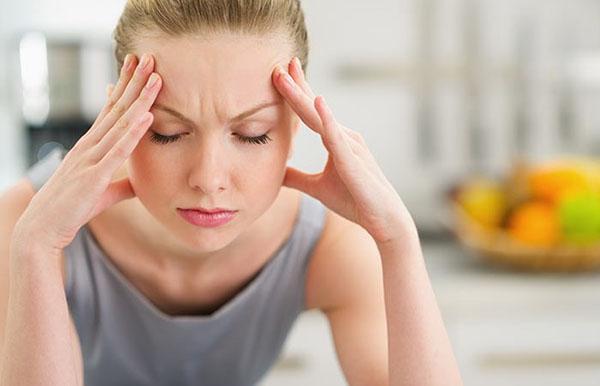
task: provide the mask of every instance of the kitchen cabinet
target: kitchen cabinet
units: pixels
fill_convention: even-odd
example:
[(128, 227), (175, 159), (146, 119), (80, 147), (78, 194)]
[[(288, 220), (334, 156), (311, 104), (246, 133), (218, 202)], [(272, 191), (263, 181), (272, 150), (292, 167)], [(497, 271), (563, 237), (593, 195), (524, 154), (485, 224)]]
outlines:
[(466, 385), (511, 386), (597, 385), (600, 378), (600, 335), (597, 330), (600, 325), (600, 300), (597, 296), (600, 286), (600, 273), (560, 274), (538, 274), (512, 271), (493, 267), (471, 256), (456, 245), (445, 243), (431, 243), (423, 245), (433, 284)]

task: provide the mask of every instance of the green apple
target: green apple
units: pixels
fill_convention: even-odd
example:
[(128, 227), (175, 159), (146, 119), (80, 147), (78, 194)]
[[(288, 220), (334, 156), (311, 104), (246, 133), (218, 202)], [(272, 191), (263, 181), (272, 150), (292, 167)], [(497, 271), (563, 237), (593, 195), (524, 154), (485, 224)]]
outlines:
[(558, 208), (559, 210), (559, 219), (563, 236), (566, 241), (575, 244), (590, 244), (596, 242), (600, 242), (600, 194), (594, 192), (587, 191), (570, 194), (565, 196), (560, 200)]

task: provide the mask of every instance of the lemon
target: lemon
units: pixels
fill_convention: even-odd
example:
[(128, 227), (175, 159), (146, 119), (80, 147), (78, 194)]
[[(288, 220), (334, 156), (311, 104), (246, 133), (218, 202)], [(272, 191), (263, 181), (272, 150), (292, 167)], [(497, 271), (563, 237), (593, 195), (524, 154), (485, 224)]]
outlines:
[(506, 195), (500, 184), (494, 181), (480, 178), (469, 181), (461, 187), (458, 193), (457, 200), (473, 220), (486, 227), (490, 228), (497, 227), (500, 223), (506, 209)]

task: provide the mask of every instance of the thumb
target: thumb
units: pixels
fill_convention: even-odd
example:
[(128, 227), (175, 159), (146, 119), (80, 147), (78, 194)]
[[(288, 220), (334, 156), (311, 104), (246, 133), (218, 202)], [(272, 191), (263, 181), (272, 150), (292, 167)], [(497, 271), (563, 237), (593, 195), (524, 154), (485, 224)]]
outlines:
[(95, 209), (94, 209), (92, 217), (94, 217), (108, 208), (116, 204), (121, 201), (135, 197), (136, 195), (132, 187), (128, 178), (126, 178), (113, 182), (107, 188)]
[(291, 167), (287, 167), (283, 185), (288, 187), (302, 191), (314, 197), (316, 182), (317, 179), (320, 174), (308, 174), (301, 171), (295, 168)]

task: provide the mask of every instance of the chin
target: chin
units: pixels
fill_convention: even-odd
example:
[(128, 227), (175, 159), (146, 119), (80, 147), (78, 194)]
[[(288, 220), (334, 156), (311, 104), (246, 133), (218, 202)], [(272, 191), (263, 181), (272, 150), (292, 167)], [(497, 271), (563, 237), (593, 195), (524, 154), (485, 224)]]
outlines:
[(214, 253), (223, 249), (232, 242), (231, 240), (225, 241), (226, 240), (211, 241), (209, 242), (202, 240), (195, 239), (197, 240), (185, 240), (185, 245), (189, 250), (199, 254), (207, 254)]
[(176, 230), (172, 230), (173, 233), (181, 243), (185, 245), (185, 247), (198, 253), (208, 253), (217, 251), (222, 249), (236, 240), (240, 233), (237, 226), (225, 226), (217, 228), (206, 228), (198, 227), (185, 223)]

